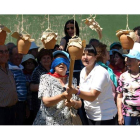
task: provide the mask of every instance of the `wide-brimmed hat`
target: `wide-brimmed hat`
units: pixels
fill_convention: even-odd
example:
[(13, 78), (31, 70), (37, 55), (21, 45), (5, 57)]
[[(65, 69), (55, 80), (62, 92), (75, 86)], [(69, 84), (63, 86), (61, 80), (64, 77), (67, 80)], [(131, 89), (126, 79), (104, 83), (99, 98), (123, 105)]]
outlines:
[(122, 56), (126, 57), (133, 58), (140, 60), (140, 52), (136, 50), (132, 50), (134, 49), (130, 50), (129, 54), (125, 54)]
[(53, 51), (53, 56), (54, 58), (57, 54), (61, 54), (67, 57), (69, 61), (70, 57), (69, 59), (69, 54), (67, 52), (59, 50), (58, 50), (54, 52)]
[(27, 54), (23, 56), (22, 60), (21, 64), (22, 63), (30, 59), (32, 59), (37, 63), (34, 56), (31, 54)]
[(34, 43), (36, 42), (31, 42), (31, 45), (29, 50), (36, 49), (40, 48)]

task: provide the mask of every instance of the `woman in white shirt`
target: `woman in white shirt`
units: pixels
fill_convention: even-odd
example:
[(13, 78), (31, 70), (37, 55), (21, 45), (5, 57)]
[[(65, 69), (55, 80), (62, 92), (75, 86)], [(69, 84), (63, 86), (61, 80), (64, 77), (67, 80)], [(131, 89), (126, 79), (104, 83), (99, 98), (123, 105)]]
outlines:
[(81, 59), (84, 66), (85, 66), (82, 70), (80, 74), (80, 84), (79, 89), (71, 88), (67, 88), (67, 92), (70, 94), (74, 93), (84, 100), (84, 106), (88, 120), (89, 125), (115, 125), (115, 117), (117, 113), (117, 109), (113, 98), (112, 91), (111, 83), (110, 79), (116, 82), (113, 78), (114, 78), (113, 72), (109, 72), (109, 70), (112, 71), (106, 66), (104, 67), (105, 63), (103, 66), (103, 60), (107, 58), (108, 53), (106, 48), (107, 46), (101, 43), (100, 42), (97, 46), (102, 48), (101, 52), (97, 54), (96, 49), (91, 45), (87, 45), (85, 48)]

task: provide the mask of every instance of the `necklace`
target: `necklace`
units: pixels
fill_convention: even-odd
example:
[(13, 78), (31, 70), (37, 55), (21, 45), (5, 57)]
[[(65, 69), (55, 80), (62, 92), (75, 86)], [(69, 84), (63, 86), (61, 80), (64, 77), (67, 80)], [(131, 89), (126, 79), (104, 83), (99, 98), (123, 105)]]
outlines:
[(140, 73), (139, 73), (136, 75), (135, 76), (130, 73), (130, 77), (136, 79), (140, 76)]

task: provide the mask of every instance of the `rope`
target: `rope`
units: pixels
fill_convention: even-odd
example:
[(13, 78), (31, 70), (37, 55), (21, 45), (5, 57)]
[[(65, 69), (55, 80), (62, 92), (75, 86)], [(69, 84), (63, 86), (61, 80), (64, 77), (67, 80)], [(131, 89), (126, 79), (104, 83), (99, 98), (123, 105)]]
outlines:
[(22, 20), (21, 33), (24, 31), (27, 35), (28, 33), (24, 30), (23, 25), (23, 13), (22, 15)]
[(74, 36), (76, 36), (75, 31), (75, 13), (74, 16)]
[(128, 14), (126, 18), (127, 20), (126, 30), (130, 30), (128, 24)]
[(47, 27), (46, 31), (49, 31), (54, 32), (50, 29), (49, 25), (50, 27), (49, 17), (49, 13), (48, 16), (48, 29)]
[(22, 33), (24, 29), (23, 28), (23, 13), (22, 16), (22, 21), (21, 32)]

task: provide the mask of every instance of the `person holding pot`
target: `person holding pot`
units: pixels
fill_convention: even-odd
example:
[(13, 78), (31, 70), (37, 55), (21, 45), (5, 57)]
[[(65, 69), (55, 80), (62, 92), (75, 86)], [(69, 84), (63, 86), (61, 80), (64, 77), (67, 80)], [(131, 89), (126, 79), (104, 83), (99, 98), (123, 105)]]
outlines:
[(140, 71), (139, 67), (140, 63), (140, 52), (139, 52), (135, 50), (130, 50), (129, 54), (125, 54), (122, 56), (126, 57), (125, 62), (126, 60), (126, 65), (128, 70), (120, 75), (120, 76), (118, 80), (118, 85), (117, 90), (118, 94), (117, 99), (118, 117), (118, 123), (121, 125), (136, 125), (138, 120), (140, 123)]
[[(69, 68), (70, 63), (69, 60), (69, 54), (64, 51), (55, 51), (53, 54), (54, 58), (55, 58), (52, 63), (50, 71), (48, 74), (41, 75), (39, 87), (38, 98), (41, 99), (41, 103), (40, 108), (33, 124), (36, 125), (72, 125), (72, 121), (71, 112), (74, 114), (78, 113), (77, 112), (77, 109), (81, 107), (81, 101), (78, 96), (72, 95), (68, 95), (68, 94), (65, 90), (65, 89), (68, 85), (68, 79), (69, 79), (66, 73)], [(77, 79), (73, 78), (73, 86), (76, 87), (77, 85), (76, 80)]]
[[(67, 49), (67, 46), (70, 38), (71, 39), (75, 34), (78, 38), (79, 36), (79, 32), (80, 34), (78, 23), (77, 21), (74, 21), (74, 19), (72, 19), (68, 20), (65, 24), (64, 29), (65, 36), (61, 39), (59, 49), (67, 52), (68, 53), (69, 53)], [(82, 60), (75, 60), (74, 68), (73, 73), (73, 78), (74, 76), (77, 80), (77, 85), (79, 85), (80, 77), (80, 71), (82, 70), (83, 66), (82, 62), (80, 61)], [(81, 118), (83, 124), (86, 125), (87, 125), (86, 117), (84, 108), (83, 107), (83, 102), (82, 104), (82, 108), (79, 109), (78, 112)], [(75, 23), (75, 27), (74, 25)]]
[(115, 83), (113, 73), (103, 62), (103, 60), (107, 58), (108, 53), (106, 49), (107, 46), (101, 43), (97, 44), (102, 48), (102, 51), (98, 55), (94, 46), (90, 45), (86, 45), (84, 49), (83, 54), (81, 59), (84, 66), (85, 66), (82, 70), (80, 74), (80, 82), (79, 89), (75, 88), (69, 88), (68, 86), (67, 90), (68, 94), (72, 94), (73, 93), (77, 95), (82, 99), (84, 100), (84, 106), (88, 120), (89, 125), (115, 125), (116, 121), (115, 122), (117, 111), (117, 109), (113, 98), (112, 91), (111, 82), (111, 78)]

